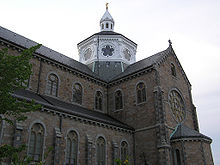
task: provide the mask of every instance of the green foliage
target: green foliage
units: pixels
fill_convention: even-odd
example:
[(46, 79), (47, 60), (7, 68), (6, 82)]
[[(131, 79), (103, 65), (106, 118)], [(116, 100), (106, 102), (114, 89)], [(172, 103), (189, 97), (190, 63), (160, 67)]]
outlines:
[(0, 50), (0, 113), (4, 117), (0, 120), (5, 120), (11, 124), (13, 123), (13, 122), (12, 118), (18, 121), (22, 121), (26, 119), (26, 116), (23, 114), (27, 112), (33, 111), (40, 108), (40, 106), (35, 104), (33, 101), (29, 102), (22, 100), (18, 100), (12, 96), (13, 92), (19, 89), (24, 89), (27, 85), (27, 81), (32, 73), (31, 68), (32, 70), (32, 66), (29, 62), (32, 57), (32, 54), (42, 45), (38, 45), (24, 50), (21, 54), (17, 56), (9, 54), (7, 49)]
[[(42, 45), (37, 45), (27, 49), (26, 49), (19, 55), (13, 55), (9, 54), (7, 49), (0, 50), (0, 113), (1, 117), (0, 118), (0, 122), (4, 120), (13, 125), (14, 121), (23, 121), (27, 118), (24, 114), (28, 112), (34, 111), (41, 108), (41, 105), (37, 105), (34, 101), (18, 100), (17, 98), (13, 97), (13, 93), (17, 90), (21, 89), (25, 89), (27, 85), (27, 81), (32, 73), (32, 66), (30, 63), (30, 59), (32, 58), (32, 54)], [(27, 156), (21, 156), (22, 151), (24, 151), (26, 147), (23, 145), (19, 147), (14, 147), (10, 145), (2, 145), (0, 148), (0, 163), (6, 159), (11, 160), (11, 165), (27, 165), (31, 163), (32, 159)], [(36, 165), (43, 165), (42, 161), (41, 164)]]
[(124, 162), (120, 159), (115, 159), (115, 161), (117, 165), (130, 165), (128, 158), (127, 156)]

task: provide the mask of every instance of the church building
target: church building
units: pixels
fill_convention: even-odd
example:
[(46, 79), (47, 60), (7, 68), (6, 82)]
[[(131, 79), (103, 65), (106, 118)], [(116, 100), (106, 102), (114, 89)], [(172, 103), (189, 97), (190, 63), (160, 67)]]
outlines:
[[(30, 156), (35, 162), (44, 161), (46, 165), (116, 165), (115, 159), (129, 160), (130, 165), (214, 165), (210, 145), (213, 139), (200, 133), (196, 109), (193, 103), (191, 92), (191, 85), (169, 40), (167, 49), (139, 61), (136, 61), (137, 44), (125, 36), (114, 31), (115, 22), (109, 12), (107, 5), (106, 10), (99, 23), (100, 31), (78, 43), (79, 61), (75, 60), (42, 45), (33, 55), (31, 61), (33, 73), (28, 81), (28, 89), (16, 91), (13, 96), (19, 99), (32, 100), (43, 106), (39, 111), (27, 113), (28, 118), (23, 122), (16, 123), (14, 128), (4, 121), (0, 122), (0, 144), (10, 144), (14, 146), (25, 144), (27, 148), (24, 154)], [(0, 49), (8, 48), (10, 54), (14, 55), (19, 54), (23, 50), (38, 43), (0, 26)], [(45, 159), (44, 156), (50, 146), (54, 148)], [(10, 164), (8, 161), (3, 164)]]

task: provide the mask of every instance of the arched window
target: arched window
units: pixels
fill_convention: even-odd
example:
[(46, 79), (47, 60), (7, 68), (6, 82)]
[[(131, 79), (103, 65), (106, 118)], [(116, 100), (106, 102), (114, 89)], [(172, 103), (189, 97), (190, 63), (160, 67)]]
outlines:
[(137, 98), (137, 103), (141, 103), (146, 101), (146, 91), (145, 86), (143, 82), (141, 82), (136, 86)]
[(96, 150), (97, 154), (96, 152), (97, 165), (105, 165), (105, 155), (106, 157), (105, 149), (106, 145), (105, 147), (105, 139), (103, 137), (99, 137), (97, 140), (97, 146), (96, 144), (97, 148)]
[(181, 165), (181, 159), (180, 152), (177, 148), (175, 151), (175, 165)]
[(122, 162), (124, 162), (128, 156), (128, 143), (125, 141), (124, 140), (121, 144), (121, 158)]
[(103, 97), (102, 93), (99, 91), (97, 91), (95, 97), (95, 109), (98, 110), (102, 110), (102, 106), (103, 102), (102, 104)]
[(73, 102), (77, 103), (78, 104), (82, 104), (82, 87), (79, 83), (75, 83), (73, 86)]
[(111, 29), (113, 29), (113, 24), (111, 24)]
[(102, 29), (104, 29), (104, 24), (102, 24)]
[(47, 92), (46, 93), (53, 96), (57, 96), (58, 90), (58, 78), (55, 74), (51, 74), (48, 76), (47, 87)]
[(42, 158), (43, 149), (44, 133), (44, 129), (42, 125), (38, 123), (37, 123), (33, 125), (31, 129), (30, 139), (29, 144), (29, 149), (28, 153), (29, 155), (34, 161), (39, 162)]
[(176, 77), (176, 69), (174, 64), (172, 62), (171, 64), (171, 74)]
[(110, 27), (109, 26), (108, 22), (107, 24), (106, 22), (106, 28)]
[(123, 103), (122, 96), (122, 92), (119, 90), (118, 89), (115, 93), (115, 110), (118, 110), (123, 109)]
[(77, 160), (78, 146), (78, 137), (76, 132), (74, 131), (70, 131), (67, 136), (66, 152), (66, 165), (75, 165), (77, 164)]

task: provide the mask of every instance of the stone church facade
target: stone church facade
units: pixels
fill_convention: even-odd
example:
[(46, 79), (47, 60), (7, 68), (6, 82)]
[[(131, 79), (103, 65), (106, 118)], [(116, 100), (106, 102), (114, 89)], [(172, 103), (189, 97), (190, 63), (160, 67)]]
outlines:
[[(2, 121), (0, 127), (0, 144), (11, 144), (15, 146), (26, 143), (27, 149), (24, 154), (31, 156), (34, 161), (46, 160), (46, 164), (63, 165), (114, 165), (116, 157), (125, 160), (127, 157), (132, 165), (213, 165), (213, 160), (210, 145), (213, 140), (199, 132), (196, 108), (193, 103), (191, 93), (191, 85), (173, 49), (171, 41), (169, 41), (169, 47), (165, 50), (140, 61), (136, 62), (136, 54), (137, 44), (121, 34), (114, 32), (114, 21), (107, 8), (100, 22), (100, 32), (89, 37), (78, 44), (79, 56), (79, 62), (74, 60), (44, 46), (35, 52), (31, 61), (33, 72), (29, 80), (27, 89), (16, 91), (13, 95), (19, 99), (29, 100), (34, 99), (36, 103), (41, 104), (43, 109), (28, 114), (28, 118), (25, 122), (17, 123), (15, 128)], [(11, 54), (15, 55), (20, 53), (23, 49), (31, 47), (37, 43), (0, 26), (0, 49), (7, 48)], [(53, 151), (44, 159), (44, 155), (52, 145)]]

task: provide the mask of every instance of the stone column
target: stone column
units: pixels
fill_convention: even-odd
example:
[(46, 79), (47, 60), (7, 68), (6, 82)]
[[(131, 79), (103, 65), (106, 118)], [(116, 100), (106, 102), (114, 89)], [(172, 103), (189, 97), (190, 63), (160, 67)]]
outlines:
[(60, 152), (61, 142), (62, 134), (59, 128), (55, 128), (54, 131), (54, 156), (53, 165), (60, 165), (60, 160), (61, 150)]
[(165, 110), (163, 100), (164, 102), (164, 93), (161, 87), (159, 86), (158, 86), (154, 88), (155, 104), (156, 117), (156, 121), (158, 125), (157, 130), (156, 128), (157, 134), (157, 139), (158, 157), (158, 164), (167, 165), (170, 163), (170, 147), (168, 134), (167, 129), (165, 123), (166, 123)]
[(95, 150), (94, 145), (92, 138), (88, 135), (87, 135), (86, 150), (86, 160), (85, 158), (86, 162), (86, 165), (93, 165), (94, 157)]
[(13, 146), (15, 147), (19, 147), (21, 144), (21, 139), (23, 128), (22, 124), (20, 122), (16, 122), (15, 127), (14, 133)]
[(111, 164), (116, 165), (115, 159), (118, 159), (119, 157), (119, 148), (117, 143), (113, 141), (112, 143), (113, 151), (113, 156), (112, 154), (113, 160), (112, 161), (113, 163)]

